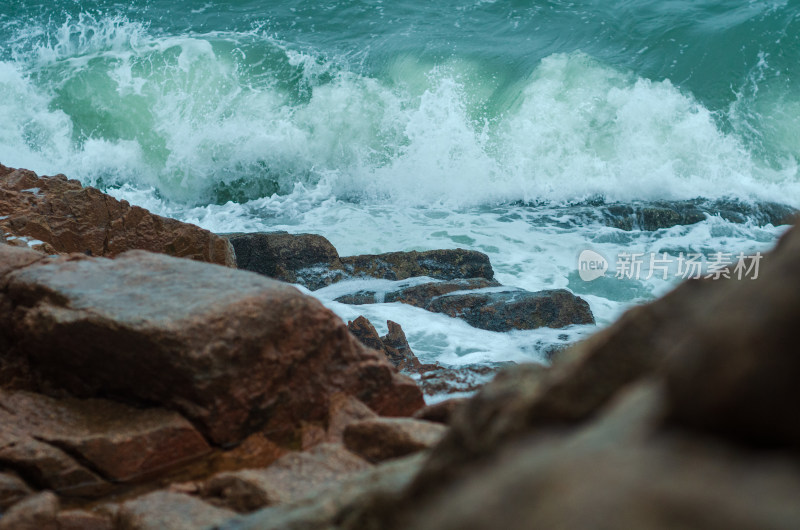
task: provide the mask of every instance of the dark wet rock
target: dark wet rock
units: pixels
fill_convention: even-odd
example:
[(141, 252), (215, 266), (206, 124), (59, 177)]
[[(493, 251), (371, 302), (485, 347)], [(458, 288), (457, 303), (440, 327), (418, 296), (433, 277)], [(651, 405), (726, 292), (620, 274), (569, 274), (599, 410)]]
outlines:
[(414, 414), (413, 418), (449, 425), (454, 413), (458, 408), (463, 406), (468, 402), (468, 398), (452, 398), (434, 404), (425, 406)]
[(335, 301), (353, 305), (362, 305), (366, 304), (399, 302), (422, 308), (428, 306), (435, 297), (454, 292), (482, 289), (490, 287), (500, 287), (499, 283), (493, 280), (488, 280), (484, 278), (469, 278), (448, 281), (430, 282), (418, 285), (406, 286), (391, 290), (381, 295), (374, 291), (364, 290), (338, 297)]
[(7, 510), (11, 506), (34, 492), (16, 473), (10, 472), (0, 472), (0, 513)]
[(422, 308), (428, 307), (432, 300), (439, 296), (459, 291), (465, 291), (481, 289), (492, 287), (500, 287), (499, 283), (493, 280), (484, 278), (471, 278), (441, 282), (429, 283), (413, 286), (390, 292), (385, 295), (384, 302), (399, 302)]
[(338, 253), (331, 243), (322, 236), (311, 234), (291, 234), (283, 232), (271, 233), (240, 233), (224, 235), (232, 244), (235, 249), (237, 268), (254, 272), (286, 282), (300, 284), (312, 290), (320, 289), (342, 278), (344, 274), (338, 271), (341, 267)]
[(486, 292), (444, 295), (433, 299), (425, 309), (464, 320), (469, 324), (475, 327), (492, 331), (528, 330), (543, 327), (559, 328), (577, 324), (594, 324), (595, 321), (587, 302), (566, 290), (557, 290), (541, 291), (533, 293), (521, 290)]
[(6, 513), (0, 517), (0, 530), (60, 530), (57, 520), (59, 505), (58, 497), (51, 492), (43, 492), (31, 496), (16, 504)]
[(674, 201), (636, 201), (624, 203), (607, 203), (597, 201), (558, 208), (551, 219), (572, 217), (575, 224), (585, 224), (589, 222), (599, 222), (608, 226), (628, 231), (635, 230), (653, 231), (674, 226), (690, 225), (703, 221), (709, 217), (718, 216), (730, 222), (737, 223), (751, 222), (759, 226), (771, 224), (777, 226), (793, 223), (798, 211), (791, 206), (769, 202), (750, 203), (733, 199), (725, 199), (711, 200), (699, 198), (690, 200)]
[(345, 446), (351, 451), (374, 463), (405, 456), (431, 447), (440, 441), (447, 429), (441, 424), (422, 420), (406, 418), (376, 418), (352, 423), (346, 427), (343, 438)]
[(446, 249), (421, 252), (414, 251), (406, 252), (395, 252), (377, 255), (364, 255), (340, 258), (344, 269), (351, 277), (368, 277), (395, 281), (424, 276), (440, 280), (449, 280), (475, 278), (493, 279), (494, 273), (487, 255), (476, 251), (460, 249)]
[(383, 352), (388, 360), (398, 369), (409, 372), (418, 372), (422, 365), (409, 346), (401, 326), (395, 322), (387, 321), (389, 332), (386, 336), (380, 337), (372, 324), (365, 317), (361, 316), (354, 321), (348, 322), (348, 328), (353, 335), (357, 337), (360, 342), (370, 348)]
[[(223, 234), (235, 248), (237, 267), (283, 281), (302, 285), (311, 290), (316, 290), (345, 279), (358, 278), (371, 278), (397, 280), (426, 276), (439, 280), (452, 280), (474, 278), (492, 279), (494, 274), (488, 257), (482, 253), (463, 249), (399, 252), (374, 255), (363, 255), (340, 258), (334, 246), (322, 236), (311, 234), (291, 234), (283, 232)], [(362, 298), (351, 297), (347, 303), (369, 303), (374, 294), (364, 292)]]
[(31, 241), (39, 240), (47, 245), (41, 250), (62, 253), (83, 253), (95, 256), (114, 256), (129, 250), (139, 249), (229, 266), (235, 266), (233, 249), (226, 240), (196, 226), (152, 214), (146, 210), (118, 200), (91, 187), (84, 187), (77, 181), (68, 179), (63, 175), (39, 177), (31, 171), (17, 170), (0, 165), (0, 232)]
[(180, 493), (164, 491), (158, 491), (126, 502), (121, 505), (115, 517), (116, 530), (194, 530), (211, 527), (222, 524), (234, 517), (236, 513), (232, 511), (213, 506), (195, 497)]
[(407, 341), (406, 336), (401, 326), (395, 322), (387, 320), (388, 334), (380, 338), (385, 347), (390, 361), (394, 365), (400, 370), (409, 371), (416, 371), (420, 369), (422, 365), (411, 349)]
[(333, 313), (292, 287), (251, 273), (134, 250), (113, 260), (70, 257), (43, 260), (6, 274), (0, 305), (11, 310), (0, 313), (0, 337), (6, 337), (15, 356), (27, 358), (42, 381), (81, 396), (111, 395), (148, 405), (159, 404), (184, 413), (214, 444), (232, 444), (263, 428), (277, 439), (289, 441), (298, 437), (301, 422), (324, 422), (329, 396), (342, 391), (355, 395), (379, 414), (409, 416), (424, 404), (421, 392), (411, 380), (398, 374), (382, 355), (362, 346)]
[(307, 452), (287, 454), (266, 469), (251, 469), (219, 474), (208, 480), (201, 490), (205, 500), (215, 505), (244, 513), (250, 512), (266, 506), (289, 503), (323, 488), (327, 485), (372, 467), (368, 462), (337, 444), (323, 444)]

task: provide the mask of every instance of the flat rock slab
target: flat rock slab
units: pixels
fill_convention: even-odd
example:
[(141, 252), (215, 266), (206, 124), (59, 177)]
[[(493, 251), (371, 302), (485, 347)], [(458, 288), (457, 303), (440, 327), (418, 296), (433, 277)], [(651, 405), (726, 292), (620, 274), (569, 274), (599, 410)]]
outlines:
[(215, 445), (233, 444), (262, 429), (276, 439), (293, 440), (300, 422), (324, 421), (330, 395), (343, 391), (353, 394), (381, 415), (410, 415), (423, 405), (422, 394), (412, 380), (400, 375), (379, 353), (364, 347), (349, 333), (344, 323), (316, 300), (285, 284), (243, 271), (134, 250), (112, 260), (70, 256), (40, 261), (6, 274), (0, 298), (0, 338), (7, 336), (11, 354), (29, 359), (33, 370), (49, 383), (80, 396), (112, 396), (181, 411)]
[(425, 308), (435, 297), (458, 291), (474, 290), (501, 286), (497, 281), (481, 278), (470, 278), (447, 281), (429, 282), (417, 285), (402, 286), (384, 293), (379, 293), (375, 291), (363, 290), (338, 297), (334, 301), (354, 305), (362, 305), (366, 304), (399, 302), (418, 307)]
[(31, 171), (17, 170), (0, 165), (0, 218), (0, 233), (7, 232), (14, 236), (27, 238), (30, 245), (39, 240), (58, 253), (83, 253), (95, 256), (113, 256), (128, 250), (140, 249), (234, 267), (235, 259), (232, 247), (226, 239), (193, 225), (153, 214), (144, 209), (116, 199), (94, 188), (82, 186), (78, 181), (68, 180), (65, 176), (39, 177)]
[(498, 292), (482, 292), (444, 295), (435, 298), (424, 308), (431, 311), (462, 319), (474, 327), (491, 331), (529, 330), (543, 327), (560, 328), (578, 324), (595, 324), (588, 302), (566, 290), (550, 290), (535, 292), (513, 290)]
[(195, 497), (180, 493), (164, 491), (159, 491), (126, 502), (121, 505), (116, 516), (116, 530), (193, 530), (209, 528), (222, 524), (235, 516), (235, 512), (213, 506)]
[(203, 488), (203, 495), (209, 502), (244, 513), (250, 512), (266, 506), (289, 503), (310, 494), (346, 477), (370, 468), (371, 464), (337, 444), (323, 444), (306, 452), (294, 453), (284, 456), (266, 469), (253, 469), (219, 474), (209, 480)]
[(55, 399), (27, 392), (9, 392), (0, 390), (0, 422), (5, 430), (12, 430), (75, 455), (107, 480), (114, 482), (128, 482), (148, 475), (152, 475), (209, 453), (211, 448), (189, 422), (176, 413), (160, 409), (140, 410), (106, 400)]

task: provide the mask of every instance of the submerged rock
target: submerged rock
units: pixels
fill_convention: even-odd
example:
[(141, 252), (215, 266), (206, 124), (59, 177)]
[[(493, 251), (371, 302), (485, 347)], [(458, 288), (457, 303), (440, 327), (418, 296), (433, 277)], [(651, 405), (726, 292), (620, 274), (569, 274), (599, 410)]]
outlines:
[(446, 249), (421, 252), (414, 251), (406, 252), (394, 252), (377, 255), (363, 255), (341, 258), (344, 269), (349, 276), (361, 278), (368, 277), (395, 281), (424, 276), (440, 280), (451, 280), (473, 278), (493, 279), (494, 273), (487, 255), (476, 251), (460, 249)]
[(594, 324), (595, 321), (587, 302), (564, 289), (543, 291), (533, 293), (521, 290), (442, 295), (434, 298), (424, 309), (462, 319), (474, 327), (491, 331), (529, 330), (544, 327), (559, 328), (579, 324)]
[(228, 241), (196, 226), (156, 215), (105, 194), (94, 188), (81, 186), (78, 181), (68, 180), (65, 176), (41, 177), (30, 171), (13, 169), (0, 165), (0, 233), (7, 233), (18, 238), (27, 238), (28, 245), (45, 244), (42, 250), (63, 253), (83, 253), (95, 256), (114, 256), (129, 250), (139, 249), (234, 267), (235, 263), (233, 250)]
[(338, 297), (334, 301), (354, 305), (362, 305), (366, 304), (399, 302), (422, 308), (427, 307), (434, 298), (446, 294), (458, 291), (467, 291), (501, 286), (497, 281), (480, 278), (470, 278), (448, 281), (429, 282), (421, 284), (401, 287), (389, 291), (380, 295), (375, 291), (364, 290)]
[[(290, 286), (250, 273), (135, 250), (111, 260), (72, 257), (42, 260), (6, 274), (0, 305), (8, 309), (0, 315), (0, 338), (5, 337), (12, 352), (3, 357), (26, 357), (41, 380), (81, 396), (109, 395), (148, 404), (159, 404), (184, 413), (215, 445), (238, 443), (254, 431), (264, 430), (277, 439), (297, 438), (301, 422), (323, 421), (331, 394), (349, 392), (383, 415), (409, 415), (423, 405), (421, 392), (411, 380), (398, 374), (382, 355), (362, 346), (332, 312)], [(7, 253), (0, 244), (0, 258)]]
[(575, 226), (594, 222), (627, 231), (636, 230), (653, 231), (676, 226), (691, 225), (716, 216), (734, 223), (744, 223), (751, 222), (759, 226), (771, 225), (778, 226), (793, 223), (799, 211), (791, 206), (769, 202), (760, 202), (750, 203), (733, 199), (721, 199), (713, 200), (698, 198), (690, 200), (664, 201), (634, 201), (623, 203), (606, 203), (602, 201), (595, 201), (556, 208), (553, 216), (544, 216), (550, 222)]

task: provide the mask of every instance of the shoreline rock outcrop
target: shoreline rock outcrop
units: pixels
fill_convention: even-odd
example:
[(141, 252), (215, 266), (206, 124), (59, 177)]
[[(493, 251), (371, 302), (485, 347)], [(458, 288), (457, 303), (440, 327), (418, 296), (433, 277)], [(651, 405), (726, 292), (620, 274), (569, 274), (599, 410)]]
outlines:
[(82, 253), (87, 255), (112, 257), (128, 250), (138, 249), (233, 267), (236, 263), (233, 249), (226, 239), (193, 225), (153, 214), (144, 209), (116, 199), (91, 187), (83, 187), (77, 180), (69, 180), (65, 175), (39, 176), (28, 170), (10, 168), (0, 165), (0, 238), (7, 242), (40, 248), (47, 253)]

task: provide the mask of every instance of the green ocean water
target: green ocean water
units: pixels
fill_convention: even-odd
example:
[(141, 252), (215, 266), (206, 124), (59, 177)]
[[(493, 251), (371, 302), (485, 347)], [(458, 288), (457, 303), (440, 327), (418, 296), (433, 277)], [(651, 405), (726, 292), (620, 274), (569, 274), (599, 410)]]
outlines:
[[(198, 1), (2, 0), (0, 16), (0, 163), (48, 174), (61, 172), (155, 211), (221, 232), (271, 230), (323, 233), (345, 254), (451, 247), (471, 248), (489, 254), (501, 282), (529, 289), (568, 288), (587, 299), (602, 326), (632, 304), (654, 297), (675, 283), (652, 280), (609, 283), (603, 289), (576, 281), (576, 256), (589, 247), (610, 258), (624, 249), (646, 252), (756, 251), (768, 248), (784, 228), (734, 224), (712, 217), (694, 226), (647, 232), (571, 222), (571, 204), (600, 200), (621, 202), (727, 197), (745, 201), (776, 201), (800, 208), (800, 1), (448, 1)], [(364, 313), (380, 327), (387, 317), (402, 322), (416, 351), (426, 358), (449, 362), (535, 359), (552, 343), (576, 338), (594, 329), (497, 334), (472, 330), (446, 317), (380, 304), (354, 309), (328, 300), (318, 295), (345, 319)]]

